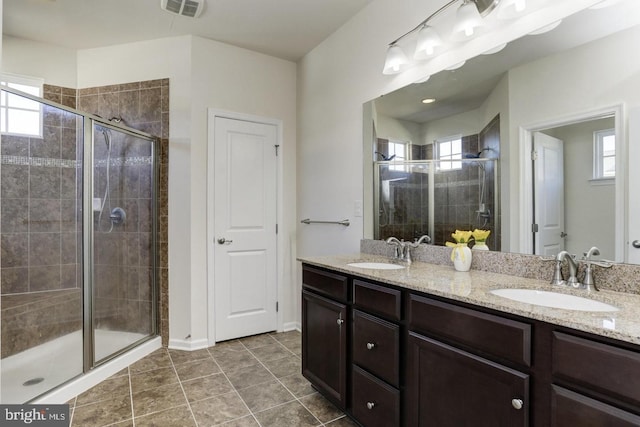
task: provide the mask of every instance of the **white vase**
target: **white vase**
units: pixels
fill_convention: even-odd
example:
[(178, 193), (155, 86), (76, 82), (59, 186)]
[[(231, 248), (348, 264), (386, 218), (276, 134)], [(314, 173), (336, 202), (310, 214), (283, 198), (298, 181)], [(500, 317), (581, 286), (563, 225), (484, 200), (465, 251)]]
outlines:
[(465, 272), (470, 270), (472, 259), (472, 254), (471, 250), (467, 245), (454, 247), (453, 249), (452, 260), (453, 258), (454, 268), (458, 271), (463, 271)]
[(489, 249), (485, 242), (481, 242), (483, 243), (477, 243), (473, 246), (473, 250), (483, 250), (488, 251)]

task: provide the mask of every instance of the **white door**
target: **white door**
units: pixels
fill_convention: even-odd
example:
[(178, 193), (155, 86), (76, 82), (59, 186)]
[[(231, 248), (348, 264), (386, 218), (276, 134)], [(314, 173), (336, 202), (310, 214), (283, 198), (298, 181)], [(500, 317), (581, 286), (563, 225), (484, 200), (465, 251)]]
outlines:
[(277, 326), (276, 210), (277, 202), (277, 166), (276, 157), (277, 129), (275, 125), (215, 117), (214, 122), (214, 249), (214, 274), (215, 342), (276, 330)]
[[(634, 264), (640, 264), (640, 190), (633, 186), (640, 184), (640, 169), (631, 160), (628, 169), (629, 173), (628, 204), (628, 227), (629, 233), (626, 240), (627, 244), (627, 255), (625, 261)], [(629, 109), (629, 120), (628, 159), (636, 159), (640, 158), (640, 107)]]
[(534, 222), (537, 226), (538, 231), (534, 233), (535, 254), (549, 256), (555, 255), (565, 248), (564, 215), (564, 179), (563, 156), (563, 141), (539, 132), (535, 132), (533, 136), (534, 144)]

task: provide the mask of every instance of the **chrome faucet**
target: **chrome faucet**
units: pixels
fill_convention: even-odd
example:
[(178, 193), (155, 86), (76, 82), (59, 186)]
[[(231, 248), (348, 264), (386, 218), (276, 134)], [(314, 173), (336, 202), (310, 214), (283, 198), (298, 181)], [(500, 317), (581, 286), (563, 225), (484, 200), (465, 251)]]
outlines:
[[(578, 265), (573, 255), (569, 254), (568, 252), (563, 250), (558, 253), (555, 259), (556, 263), (556, 269), (554, 273), (554, 277), (551, 284), (566, 284), (576, 288), (580, 286), (577, 276)], [(561, 272), (559, 273), (562, 261), (566, 259), (569, 269), (569, 277), (566, 281), (560, 280), (562, 279)]]
[(409, 242), (405, 242), (404, 240), (399, 240), (395, 237), (389, 237), (386, 241), (386, 243), (395, 246), (394, 257), (398, 259), (402, 260), (409, 264), (412, 262), (411, 248), (417, 248), (420, 244), (425, 243), (431, 243), (431, 238), (427, 235), (423, 235), (413, 243)]

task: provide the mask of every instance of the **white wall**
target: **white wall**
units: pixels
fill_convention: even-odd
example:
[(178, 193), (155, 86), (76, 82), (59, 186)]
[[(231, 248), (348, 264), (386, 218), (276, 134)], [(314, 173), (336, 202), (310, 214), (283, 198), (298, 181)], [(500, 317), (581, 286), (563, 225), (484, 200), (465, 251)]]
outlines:
[(579, 256), (594, 245), (599, 248), (602, 258), (609, 259), (615, 259), (615, 187), (613, 182), (592, 182), (593, 172), (593, 133), (596, 131), (614, 128), (615, 124), (613, 117), (570, 125), (544, 132), (562, 140), (564, 152), (565, 214), (566, 250)]
[(77, 84), (76, 50), (3, 35), (2, 44), (4, 55), (1, 68), (3, 72), (43, 78), (46, 84), (75, 88)]
[[(520, 208), (518, 204), (521, 185), (519, 177), (520, 159), (519, 132), (521, 127), (527, 128), (534, 127), (539, 123), (558, 121), (566, 117), (617, 105), (624, 102), (626, 110), (640, 104), (640, 57), (629, 54), (628, 48), (640, 38), (640, 28), (632, 28), (621, 33), (574, 49), (559, 55), (551, 56), (515, 69), (509, 72), (510, 137), (511, 142), (508, 171), (511, 176), (509, 194), (510, 198), (511, 220), (518, 221), (520, 214)], [(511, 237), (511, 247), (518, 247), (520, 232), (514, 232)], [(548, 70), (554, 70), (553, 78), (548, 78)], [(624, 163), (629, 162), (625, 155), (621, 153)], [(625, 130), (628, 124), (624, 123)]]
[(376, 136), (380, 138), (401, 141), (409, 141), (413, 144), (422, 144), (420, 134), (421, 136), (421, 127), (418, 123), (397, 119), (379, 114), (375, 117), (374, 121), (376, 129)]
[[(284, 256), (279, 261), (284, 271), (284, 294), (280, 298), (280, 306), (284, 312), (284, 322), (290, 326), (297, 321), (298, 296), (293, 294), (295, 255), (295, 195), (296, 171), (295, 167), (296, 149), (296, 63), (283, 60), (202, 38), (194, 37), (192, 47), (192, 60), (191, 77), (193, 86), (192, 97), (192, 147), (190, 171), (191, 175), (190, 187), (192, 193), (190, 222), (192, 227), (191, 238), (191, 311), (201, 313), (200, 318), (206, 318), (207, 280), (206, 250), (207, 246), (206, 226), (207, 158), (207, 107), (281, 120), (283, 124), (283, 141), (279, 151), (283, 166), (280, 191), (283, 203), (282, 222), (279, 226), (279, 242)], [(191, 334), (199, 337), (206, 333), (206, 324), (193, 324)]]
[(478, 134), (488, 122), (483, 122), (483, 112), (480, 108), (429, 122), (424, 124), (422, 128), (423, 136), (422, 144), (433, 144), (435, 140), (457, 135), (464, 136)]

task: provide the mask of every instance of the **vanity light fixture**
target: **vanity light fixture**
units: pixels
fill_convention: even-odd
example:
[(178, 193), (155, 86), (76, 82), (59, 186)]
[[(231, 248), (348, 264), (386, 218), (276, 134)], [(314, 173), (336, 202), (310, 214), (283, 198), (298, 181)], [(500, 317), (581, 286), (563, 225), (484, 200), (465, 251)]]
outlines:
[(465, 40), (470, 38), (477, 34), (477, 33), (484, 25), (483, 20), (474, 1), (470, 0), (464, 0), (462, 5), (458, 9), (456, 13), (456, 20), (453, 27), (452, 36), (455, 40)]
[(426, 98), (421, 101), (421, 102), (425, 104), (429, 104), (434, 102), (437, 100), (434, 98)]
[(410, 62), (406, 55), (400, 47), (394, 44), (391, 44), (388, 49), (384, 67), (383, 74), (396, 74), (402, 72), (410, 66)]
[(467, 40), (475, 36), (484, 25), (483, 17), (491, 12), (502, 0), (450, 0), (418, 25), (389, 44), (386, 57), (383, 73), (387, 75), (400, 73), (412, 65), (408, 57), (403, 51), (399, 43), (409, 36), (417, 32), (417, 41), (414, 36), (415, 48), (412, 56), (414, 60), (426, 60), (438, 53), (446, 44), (436, 29), (428, 24), (433, 20), (454, 5), (459, 4), (456, 14), (456, 18), (449, 38), (454, 42)]

